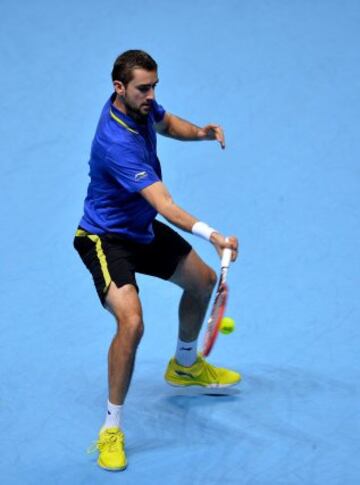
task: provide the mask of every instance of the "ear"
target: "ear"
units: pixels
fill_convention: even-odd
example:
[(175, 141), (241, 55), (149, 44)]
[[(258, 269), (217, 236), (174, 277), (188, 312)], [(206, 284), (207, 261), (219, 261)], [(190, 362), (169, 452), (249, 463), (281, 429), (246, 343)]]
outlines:
[(114, 89), (117, 95), (121, 96), (125, 95), (125, 87), (123, 83), (121, 81), (115, 80), (113, 83)]

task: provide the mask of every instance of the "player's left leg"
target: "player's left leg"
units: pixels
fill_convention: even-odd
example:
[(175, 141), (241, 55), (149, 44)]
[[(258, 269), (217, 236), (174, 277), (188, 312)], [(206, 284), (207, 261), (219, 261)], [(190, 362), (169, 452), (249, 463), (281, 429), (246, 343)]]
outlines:
[(184, 291), (180, 301), (179, 310), (179, 338), (175, 358), (171, 359), (165, 374), (165, 378), (169, 384), (177, 386), (199, 386), (212, 388), (232, 386), (240, 381), (241, 377), (238, 373), (227, 369), (214, 367), (197, 354), (197, 341), (200, 331), (216, 281), (216, 273), (202, 261), (195, 251), (191, 250), (189, 254), (180, 261), (173, 275), (169, 280), (181, 287)]
[(180, 301), (179, 310), (179, 336), (182, 341), (189, 342), (195, 340), (198, 336), (203, 322), (216, 281), (216, 274), (209, 266), (204, 263), (194, 250), (191, 250), (189, 254), (180, 261), (170, 281), (178, 285), (184, 290)]
[(162, 222), (155, 220), (153, 226), (155, 238), (151, 244), (141, 245), (136, 255), (136, 272), (158, 277), (176, 284), (183, 289), (179, 307), (179, 335), (175, 358), (170, 360), (165, 376), (168, 383), (181, 386), (196, 385), (207, 387), (222, 387), (232, 385), (240, 380), (239, 374), (225, 369), (216, 368), (207, 363), (197, 352), (197, 340), (216, 281), (216, 274), (209, 266), (205, 264), (197, 254), (183, 238), (171, 228)]

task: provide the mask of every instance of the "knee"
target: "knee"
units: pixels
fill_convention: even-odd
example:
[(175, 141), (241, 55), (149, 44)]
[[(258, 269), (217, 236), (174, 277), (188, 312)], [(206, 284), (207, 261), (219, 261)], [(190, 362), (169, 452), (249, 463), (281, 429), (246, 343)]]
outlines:
[(144, 328), (143, 321), (141, 315), (135, 314), (122, 319), (121, 320), (117, 319), (118, 327), (118, 331), (120, 338), (126, 339), (129, 343), (137, 345), (140, 341), (142, 337), (144, 332)]
[(209, 293), (211, 294), (216, 284), (217, 280), (217, 276), (215, 272), (212, 268), (208, 268), (208, 270), (206, 278), (206, 283)]
[(215, 272), (212, 268), (208, 267), (207, 267), (205, 271), (203, 272), (202, 277), (200, 281), (198, 281), (197, 288), (194, 288), (195, 292), (202, 295), (203, 297), (208, 298), (210, 297), (213, 291), (217, 281), (217, 276)]
[(217, 275), (213, 269), (211, 268), (209, 268), (209, 272), (208, 279), (209, 285), (211, 288), (212, 289), (214, 288), (217, 282)]

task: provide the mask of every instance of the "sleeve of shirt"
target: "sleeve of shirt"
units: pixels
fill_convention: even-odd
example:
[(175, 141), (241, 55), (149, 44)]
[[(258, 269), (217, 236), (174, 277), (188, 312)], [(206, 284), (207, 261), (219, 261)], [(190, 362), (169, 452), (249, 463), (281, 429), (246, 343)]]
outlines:
[(146, 162), (144, 151), (139, 146), (118, 146), (110, 148), (106, 160), (109, 172), (116, 180), (122, 186), (129, 192), (137, 192), (154, 183), (160, 181), (152, 166)]
[(152, 111), (155, 123), (158, 123), (162, 121), (165, 115), (165, 111), (166, 112), (164, 108), (154, 100), (153, 103), (153, 109)]

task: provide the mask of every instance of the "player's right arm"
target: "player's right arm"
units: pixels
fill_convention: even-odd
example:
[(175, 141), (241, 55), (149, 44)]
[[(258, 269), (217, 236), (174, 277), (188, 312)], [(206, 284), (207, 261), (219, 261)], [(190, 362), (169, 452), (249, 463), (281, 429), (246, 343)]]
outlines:
[[(187, 212), (175, 203), (171, 195), (164, 184), (159, 181), (146, 187), (140, 191), (141, 194), (155, 209), (159, 213), (169, 222), (179, 228), (189, 233), (193, 233), (194, 225), (196, 228), (196, 224), (201, 224), (199, 220)], [(210, 242), (214, 245), (218, 253), (221, 255), (224, 248), (228, 247), (232, 249), (232, 258), (233, 262), (237, 258), (238, 244), (237, 238), (233, 236), (226, 238), (216, 230), (212, 230), (209, 238)]]
[(196, 126), (196, 125), (173, 114), (166, 112), (162, 121), (156, 124), (156, 132), (164, 136), (183, 141), (215, 140), (220, 143), (221, 148), (225, 149), (225, 137), (223, 129), (220, 125), (211, 123), (203, 127)]

